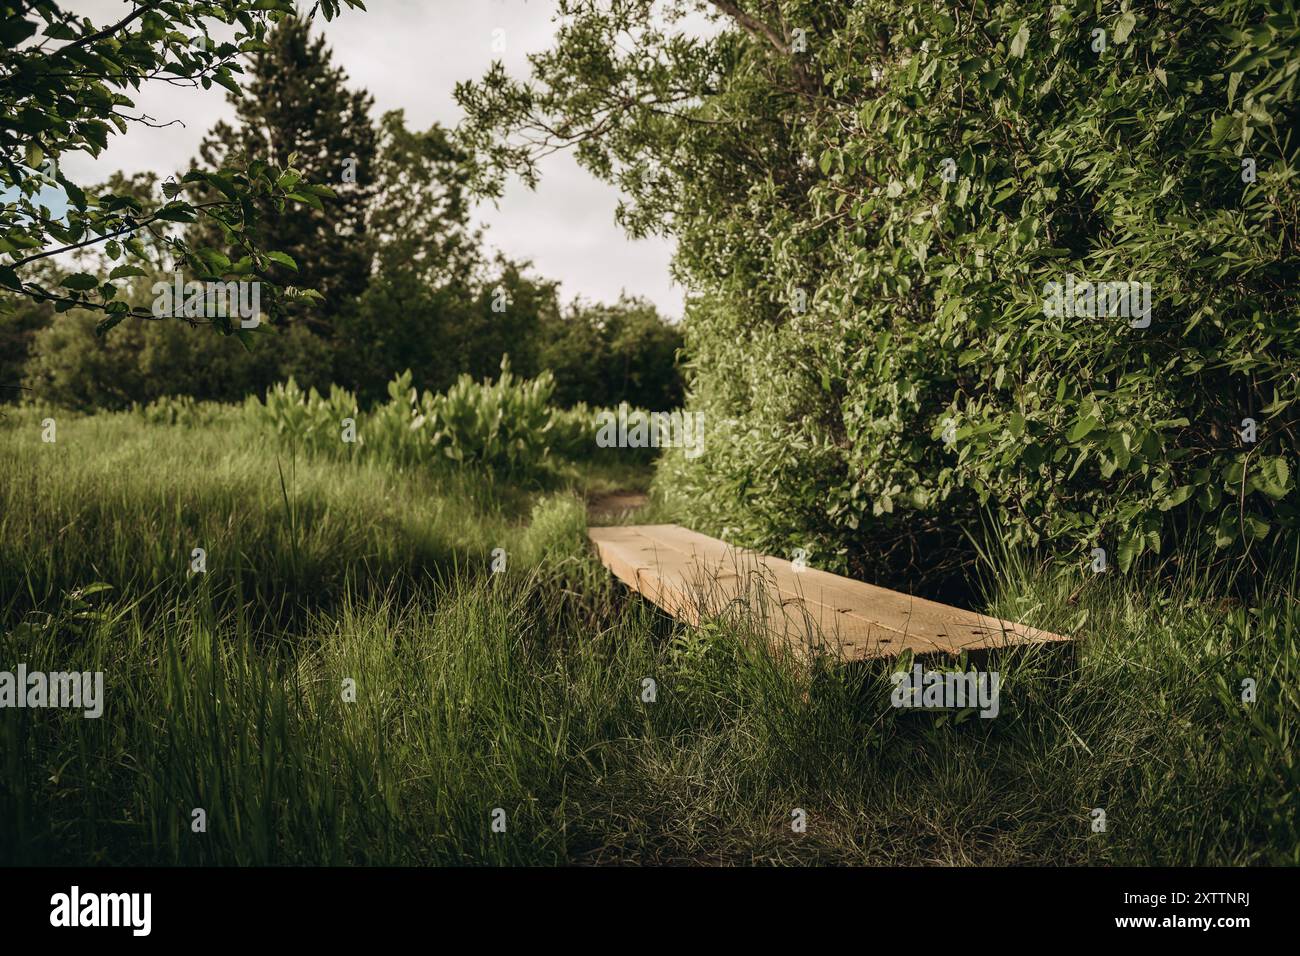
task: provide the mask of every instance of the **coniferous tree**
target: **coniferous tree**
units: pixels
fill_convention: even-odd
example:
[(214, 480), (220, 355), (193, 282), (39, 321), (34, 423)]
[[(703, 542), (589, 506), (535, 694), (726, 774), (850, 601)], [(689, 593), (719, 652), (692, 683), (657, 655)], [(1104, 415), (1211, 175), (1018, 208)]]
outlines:
[(292, 154), (305, 180), (331, 186), (336, 195), (264, 212), (259, 238), (291, 257), (297, 269), (284, 264), (273, 267), (272, 278), (285, 284), (317, 289), (324, 295), (322, 304), (304, 303), (288, 311), (287, 321), (305, 323), (318, 334), (331, 335), (336, 317), (351, 306), (368, 285), (372, 256), (366, 240), (367, 212), (373, 193), (376, 134), (369, 115), (374, 99), (364, 90), (348, 90), (346, 72), (332, 65), (331, 53), (322, 37), (311, 38), (308, 22), (286, 17), (267, 38), (267, 48), (253, 56), (243, 91), (228, 95), (237, 112), (237, 126), (221, 122), (215, 125), (199, 149), (202, 163), (212, 168), (232, 154), (285, 166)]

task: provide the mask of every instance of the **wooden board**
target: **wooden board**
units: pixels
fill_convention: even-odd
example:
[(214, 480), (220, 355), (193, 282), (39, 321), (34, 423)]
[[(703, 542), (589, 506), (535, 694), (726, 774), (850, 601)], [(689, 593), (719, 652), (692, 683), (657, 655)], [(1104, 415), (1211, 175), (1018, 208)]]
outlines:
[(603, 563), (620, 579), (668, 613), (693, 625), (715, 617), (753, 617), (776, 645), (804, 659), (817, 650), (831, 653), (846, 661), (895, 656), (909, 649), (916, 653), (953, 653), (1068, 639), (1055, 634), (905, 594), (811, 568), (796, 569), (790, 561), (739, 548), (674, 524), (591, 528), (588, 533)]

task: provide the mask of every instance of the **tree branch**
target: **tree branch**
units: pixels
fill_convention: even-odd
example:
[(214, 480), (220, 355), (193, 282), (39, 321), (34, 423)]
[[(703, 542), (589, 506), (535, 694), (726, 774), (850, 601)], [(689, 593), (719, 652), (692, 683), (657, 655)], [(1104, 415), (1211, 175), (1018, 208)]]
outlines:
[(778, 52), (788, 56), (792, 52), (786, 44), (783, 37), (767, 24), (756, 19), (742, 10), (730, 0), (708, 0), (712, 5), (735, 21), (752, 36), (761, 41), (765, 40)]
[(707, 0), (710, 4), (737, 23), (756, 40), (769, 46), (788, 60), (801, 94), (811, 97), (817, 90), (817, 85), (796, 56), (780, 32), (770, 25), (745, 12), (732, 0)]
[(82, 37), (50, 53), (50, 59), (58, 58), (72, 50), (109, 38), (123, 29), (151, 8), (160, 4), (161, 0), (147, 0), (139, 5), (128, 15), (121, 20), (100, 30)]

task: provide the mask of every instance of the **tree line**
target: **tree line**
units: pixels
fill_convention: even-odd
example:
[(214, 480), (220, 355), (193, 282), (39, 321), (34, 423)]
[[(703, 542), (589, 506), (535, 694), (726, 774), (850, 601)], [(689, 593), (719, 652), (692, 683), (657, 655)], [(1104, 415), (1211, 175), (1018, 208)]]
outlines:
[[(304, 386), (345, 385), (365, 401), (380, 400), (393, 376), (409, 368), (418, 387), (440, 392), (466, 372), (479, 379), (497, 374), (503, 354), (525, 378), (548, 368), (556, 374), (556, 401), (672, 408), (681, 403), (680, 332), (647, 301), (625, 296), (615, 303), (560, 302), (557, 283), (535, 274), (529, 264), (486, 253), (481, 232), (472, 225), (468, 156), (441, 125), (412, 131), (400, 109), (374, 119), (372, 97), (352, 87), (308, 17), (286, 16), (273, 23), (245, 60), (245, 76), (226, 90), (235, 116), (212, 127), (180, 182), (151, 174), (119, 175), (85, 193), (88, 217), (117, 202), (140, 223), (169, 210), (185, 189), (194, 207), (218, 207), (232, 194), (238, 197), (239, 216), (176, 216), (168, 228), (134, 229), (126, 252), (115, 239), (82, 250), (72, 276), (113, 276), (118, 287), (107, 305), (129, 304), (134, 322), (106, 321), (89, 282), (85, 300), (68, 303), (31, 293), (69, 281), (68, 255), (26, 264), (24, 295), (8, 294), (0, 318), (0, 381), (64, 406), (114, 408), (171, 394), (233, 401), (291, 376)], [(224, 336), (146, 317), (155, 283), (170, 280), (173, 267), (192, 277), (241, 275), (291, 293), (271, 300), (274, 321)], [(246, 182), (227, 170), (284, 170), (275, 181), (304, 201), (292, 202), (273, 189), (239, 190)], [(273, 250), (254, 272), (237, 266), (250, 250)]]

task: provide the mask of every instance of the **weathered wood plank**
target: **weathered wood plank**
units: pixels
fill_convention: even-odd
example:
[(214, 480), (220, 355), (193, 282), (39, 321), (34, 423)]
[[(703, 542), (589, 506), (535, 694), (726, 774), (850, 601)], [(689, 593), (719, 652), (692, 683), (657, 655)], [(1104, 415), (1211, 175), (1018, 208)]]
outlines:
[(676, 525), (640, 525), (589, 529), (589, 534), (603, 563), (621, 580), (673, 616), (692, 624), (736, 610), (756, 615), (773, 641), (803, 657), (820, 648), (848, 661), (899, 655), (902, 651), (952, 653), (1067, 639), (1058, 635), (809, 568), (798, 570), (787, 560), (740, 548)]

